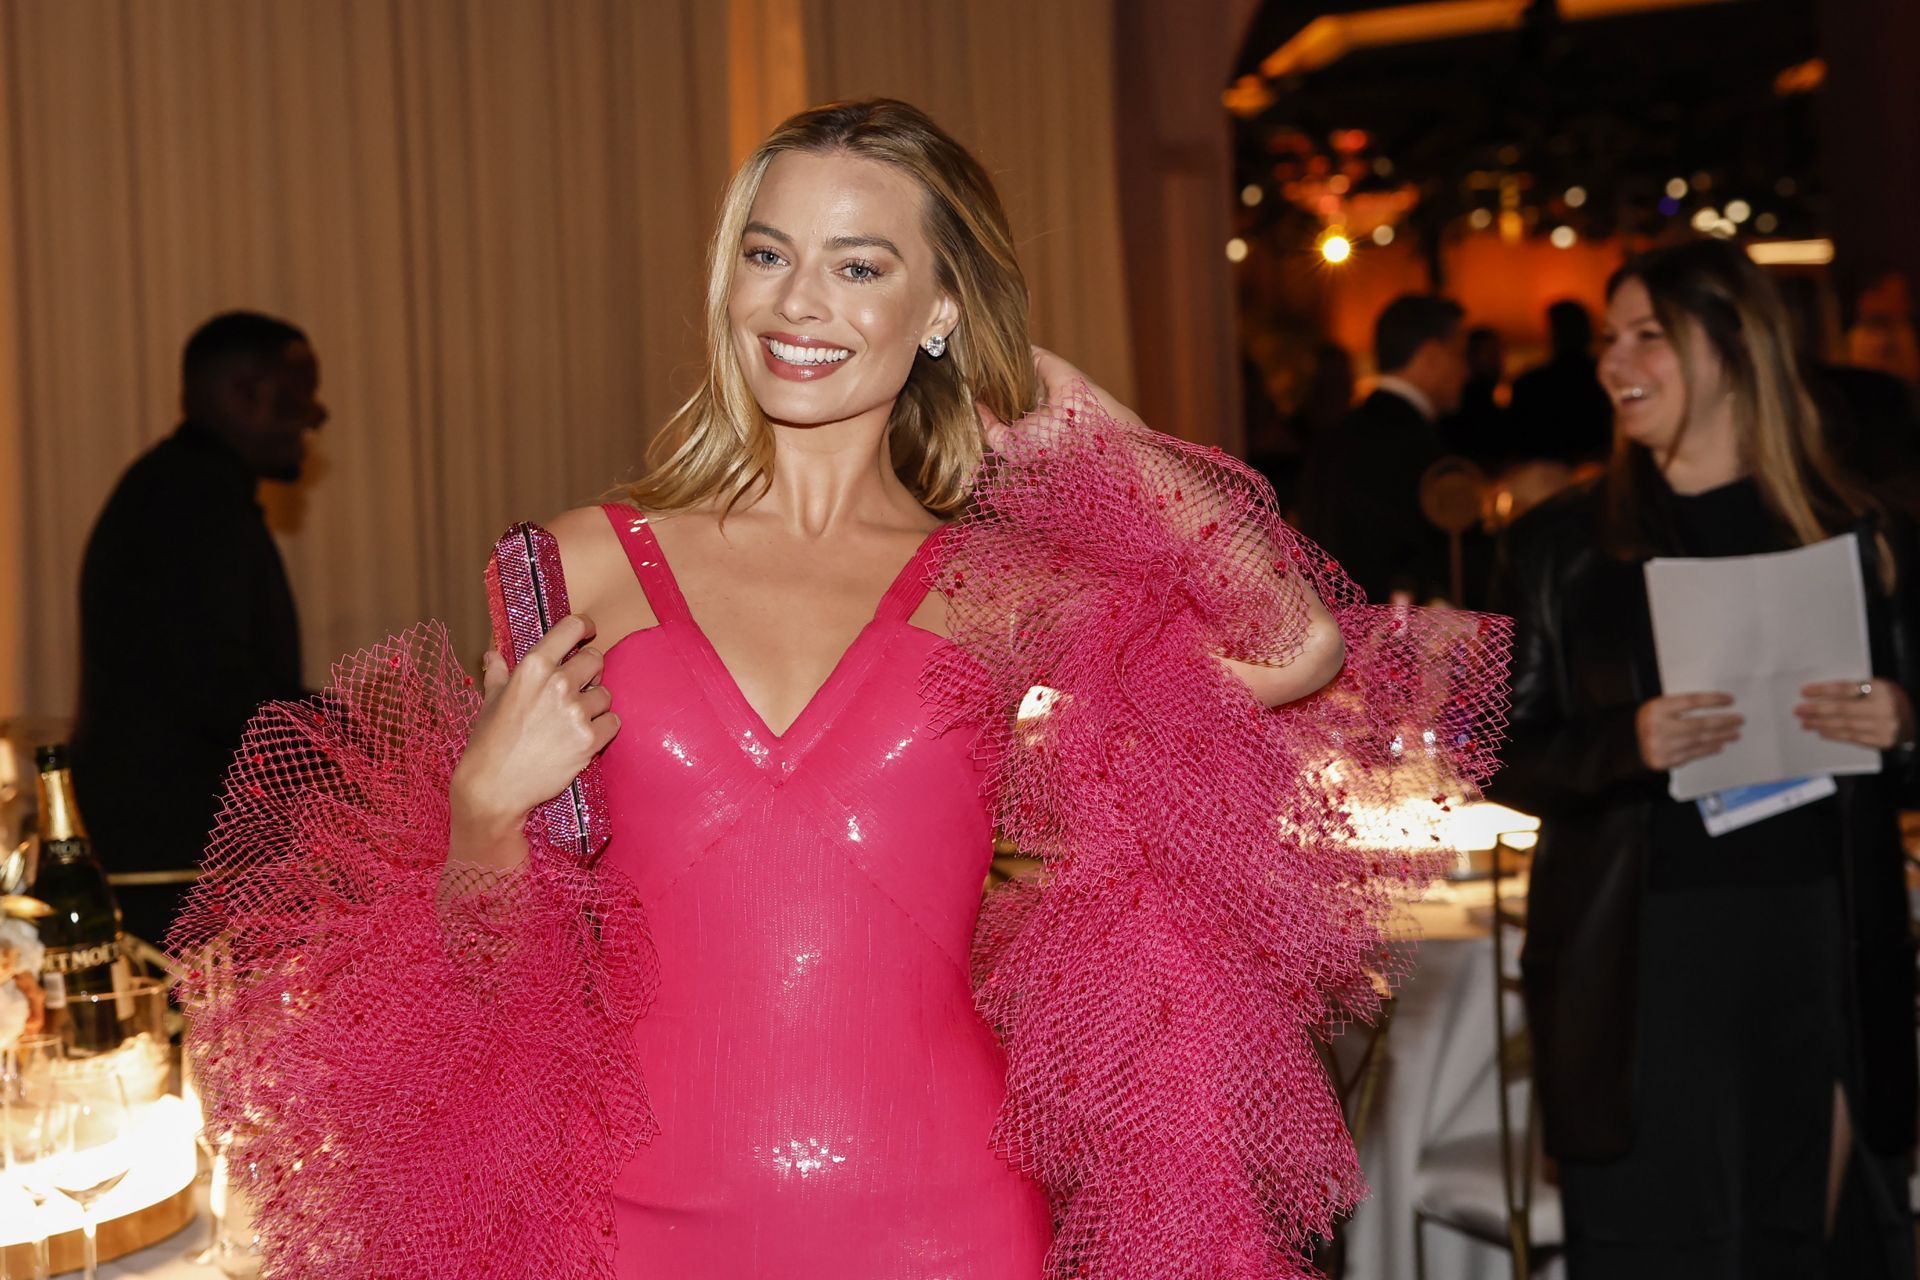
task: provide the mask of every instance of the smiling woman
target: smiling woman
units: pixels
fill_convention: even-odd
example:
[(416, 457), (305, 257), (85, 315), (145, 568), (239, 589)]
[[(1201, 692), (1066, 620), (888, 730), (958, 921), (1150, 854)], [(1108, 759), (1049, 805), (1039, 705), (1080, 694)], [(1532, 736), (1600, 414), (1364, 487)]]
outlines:
[[(1443, 809), (1483, 781), (1502, 721), (1504, 622), (1370, 606), (1328, 559), (1279, 521), (1270, 489), (1241, 464), (1151, 431), (1063, 360), (1029, 346), (1027, 295), (1001, 205), (978, 162), (914, 107), (872, 100), (821, 107), (784, 123), (734, 176), (711, 247), (706, 381), (671, 422), (630, 498), (552, 520), (575, 610), (511, 670), (489, 654), (477, 708), (436, 640), (344, 668), (331, 702), (267, 717), (325, 749), (296, 757), (264, 726), (234, 777), (216, 854), (247, 892), (203, 894), (187, 935), (239, 948), (248, 983), (195, 985), (196, 1035), (248, 1048), (208, 1075), (215, 1114), (247, 1119), (243, 1157), (285, 1177), (259, 1219), (271, 1254), (312, 1275), (1024, 1280), (1294, 1277), (1364, 1186), (1313, 1042), (1335, 1019), (1371, 1016), (1395, 961), (1383, 944), (1397, 898), (1444, 859), (1414, 822), (1399, 857), (1355, 836), (1357, 806)], [(613, 831), (599, 862), (581, 868), (527, 819), (598, 755)], [(1045, 859), (1044, 877), (981, 897), (996, 832)], [(396, 1202), (448, 1187), (424, 1241), (395, 1235)], [(402, 1141), (372, 1142), (399, 1097), (431, 1100)], [(365, 1011), (403, 991), (409, 1014), (398, 1032)], [(409, 1053), (423, 1026), (463, 1053)]]
[[(1571, 1265), (1579, 1276), (1824, 1275), (1910, 1277), (1914, 1270), (1904, 1162), (1913, 1142), (1915, 1109), (1914, 978), (1897, 810), (1920, 797), (1911, 688), (1920, 676), (1920, 559), (1910, 522), (1830, 461), (1817, 409), (1800, 379), (1785, 312), (1769, 279), (1735, 246), (1716, 239), (1667, 247), (1630, 262), (1611, 281), (1601, 379), (1617, 406), (1613, 467), (1603, 481), (1533, 511), (1511, 529), (1499, 602), (1518, 619), (1514, 732), (1496, 794), (1544, 818), (1530, 889), (1524, 973), (1547, 1151), (1559, 1160)], [(1745, 705), (1724, 689), (1665, 689), (1657, 672), (1642, 565), (1653, 556), (1721, 557), (1766, 554), (1849, 533), (1856, 536), (1872, 667), (1809, 682), (1796, 705)], [(1792, 806), (1730, 830), (1704, 825), (1708, 804), (1671, 799), (1668, 771), (1718, 753), (1754, 727), (1775, 734), (1792, 713), (1799, 730), (1883, 752), (1879, 772), (1838, 779)]]
[[(776, 157), (761, 180), (733, 284), (728, 318), (749, 389), (765, 417), (786, 427), (818, 425), (877, 411), (890, 413), (923, 345), (945, 338), (959, 320), (959, 304), (941, 286), (925, 236), (905, 236), (907, 252), (886, 235), (858, 230), (850, 219), (859, 217), (912, 228), (920, 219), (920, 197), (912, 179), (878, 162), (852, 156), (795, 154)], [(767, 375), (802, 385), (783, 389)], [(829, 389), (820, 384), (846, 371)], [(781, 224), (796, 226), (796, 235), (780, 229)]]
[[(711, 359), (705, 383), (653, 442), (654, 469), (628, 493), (645, 510), (672, 512), (716, 496), (727, 510), (767, 481), (772, 473), (772, 422), (804, 427), (879, 413), (895, 472), (923, 508), (948, 516), (963, 506), (983, 450), (976, 403), (1009, 421), (1031, 409), (1040, 395), (1029, 349), (1027, 288), (998, 195), (977, 160), (919, 112), (882, 103), (809, 113), (783, 124), (744, 162), (727, 190), (712, 245), (706, 323)], [(778, 355), (774, 342), (805, 350), (845, 350), (841, 362)], [(781, 383), (821, 384), (817, 391)]]

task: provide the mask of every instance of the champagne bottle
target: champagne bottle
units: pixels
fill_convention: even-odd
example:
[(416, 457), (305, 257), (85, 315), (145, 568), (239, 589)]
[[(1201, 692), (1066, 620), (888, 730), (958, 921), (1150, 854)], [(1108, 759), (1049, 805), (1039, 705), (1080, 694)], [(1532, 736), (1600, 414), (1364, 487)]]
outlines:
[(115, 993), (119, 988), (121, 913), (104, 870), (94, 853), (74, 797), (71, 772), (65, 745), (52, 745), (37, 749), (40, 840), (36, 874), (26, 894), (47, 908), (35, 921), (46, 953), (41, 979), (46, 995), (48, 1031), (63, 1037), (69, 1054), (88, 1055), (109, 1051), (121, 1043), (116, 1001), (73, 1001), (74, 996)]

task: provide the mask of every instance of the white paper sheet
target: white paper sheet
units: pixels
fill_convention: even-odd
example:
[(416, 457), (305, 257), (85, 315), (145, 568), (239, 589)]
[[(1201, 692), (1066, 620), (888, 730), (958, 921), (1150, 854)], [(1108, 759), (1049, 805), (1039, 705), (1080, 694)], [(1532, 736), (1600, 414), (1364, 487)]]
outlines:
[(1880, 754), (1868, 748), (1829, 741), (1801, 728), (1792, 711), (1805, 684), (1825, 680), (1865, 681), (1871, 674), (1859, 551), (1852, 534), (1786, 552), (1766, 555), (1696, 559), (1662, 558), (1648, 561), (1645, 570), (1662, 690), (1666, 693), (1724, 692), (1734, 696), (1733, 710), (1746, 718), (1739, 738), (1716, 754), (1681, 766), (1671, 772), (1670, 795), (1688, 801), (1724, 789), (1816, 775), (1874, 773), (1881, 768)]

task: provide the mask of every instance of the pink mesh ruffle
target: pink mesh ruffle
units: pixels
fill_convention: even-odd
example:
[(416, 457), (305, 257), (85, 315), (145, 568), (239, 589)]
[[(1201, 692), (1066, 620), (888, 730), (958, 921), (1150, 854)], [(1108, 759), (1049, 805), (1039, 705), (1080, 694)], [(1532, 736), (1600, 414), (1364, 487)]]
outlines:
[(480, 701), (438, 625), (427, 625), (340, 664), (326, 693), (306, 702), (269, 704), (252, 721), (232, 771), (200, 882), (168, 942), (189, 973), (179, 991), (192, 1019), (189, 1044), (210, 1131), (233, 1130), (231, 1165), (255, 1199), (269, 1277), (309, 1280), (407, 1276), (445, 1280), (611, 1276), (611, 1185), (616, 1172), (655, 1130), (632, 1047), (631, 1027), (652, 996), (657, 966), (640, 907), (626, 880), (534, 843), (530, 862), (510, 874), (448, 868), (448, 786)]
[[(942, 722), (984, 726), (1001, 834), (1046, 861), (1041, 881), (999, 889), (984, 909), (975, 942), (976, 1002), (1007, 1050), (1008, 1092), (994, 1138), (1005, 1157), (1049, 1188), (1057, 1224), (1048, 1275), (1123, 1280), (1312, 1276), (1311, 1249), (1365, 1193), (1355, 1153), (1312, 1042), (1348, 1018), (1371, 1018), (1397, 966), (1386, 940), (1399, 904), (1445, 865), (1434, 818), (1487, 778), (1505, 717), (1507, 619), (1369, 606), (1329, 558), (1279, 521), (1268, 486), (1239, 462), (1111, 417), (1085, 388), (1013, 426), (979, 478), (975, 507), (946, 536), (935, 583), (950, 598), (954, 641), (926, 678)], [(1308, 587), (1334, 612), (1348, 648), (1345, 672), (1319, 695), (1269, 711), (1211, 655), (1276, 665), (1297, 655), (1306, 632)]]

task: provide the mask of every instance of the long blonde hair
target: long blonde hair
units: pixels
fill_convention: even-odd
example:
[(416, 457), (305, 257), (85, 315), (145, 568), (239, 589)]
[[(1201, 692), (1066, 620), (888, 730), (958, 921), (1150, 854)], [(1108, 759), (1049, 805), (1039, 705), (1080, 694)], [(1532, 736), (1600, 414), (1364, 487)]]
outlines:
[(988, 174), (975, 158), (919, 109), (894, 99), (873, 99), (816, 106), (785, 121), (742, 163), (726, 190), (710, 250), (706, 306), (707, 358), (705, 382), (665, 425), (648, 450), (649, 473), (626, 489), (629, 500), (649, 511), (674, 511), (716, 503), (724, 513), (766, 491), (774, 460), (772, 430), (749, 389), (732, 340), (729, 307), (740, 244), (763, 177), (775, 157), (786, 153), (851, 155), (884, 163), (914, 179), (924, 195), (924, 231), (932, 247), (938, 286), (959, 304), (961, 316), (940, 360), (919, 352), (888, 421), (888, 439), (894, 471), (922, 505), (939, 515), (952, 515), (965, 505), (984, 447), (975, 401), (1009, 422), (1030, 410), (1040, 397), (1029, 341), (1029, 297), (1006, 216)]
[[(1689, 334), (1702, 333), (1719, 361), (1732, 395), (1742, 456), (1766, 504), (1801, 546), (1824, 539), (1882, 513), (1876, 500), (1838, 464), (1827, 447), (1821, 416), (1800, 372), (1789, 315), (1771, 279), (1736, 246), (1718, 239), (1701, 239), (1650, 251), (1625, 264), (1608, 282), (1609, 299), (1628, 280), (1638, 280), (1648, 292), (1655, 315), (1672, 342), (1688, 386), (1696, 385)], [(1664, 461), (1622, 435), (1616, 439), (1610, 483), (1613, 531), (1618, 548), (1629, 555), (1646, 554), (1646, 492), (1654, 469)], [(1875, 532), (1882, 582), (1891, 589), (1894, 566), (1884, 534)]]

